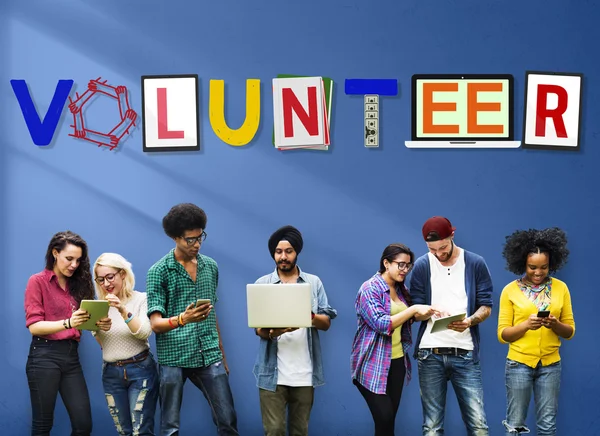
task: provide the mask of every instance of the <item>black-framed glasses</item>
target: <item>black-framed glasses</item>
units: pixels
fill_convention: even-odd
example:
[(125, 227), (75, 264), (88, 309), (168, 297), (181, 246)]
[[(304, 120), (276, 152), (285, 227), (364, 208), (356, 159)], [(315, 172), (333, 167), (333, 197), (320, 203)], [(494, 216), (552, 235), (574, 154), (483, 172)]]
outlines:
[(112, 283), (117, 275), (118, 274), (119, 274), (121, 270), (120, 270), (115, 273), (111, 273), (106, 275), (102, 277), (97, 277), (94, 279), (97, 284), (101, 285), (103, 284), (105, 280), (109, 283)]
[(413, 268), (414, 264), (409, 262), (410, 263), (402, 262), (392, 261), (390, 262), (395, 263), (398, 265), (398, 269), (400, 270), (404, 270), (409, 271)]
[(188, 246), (192, 246), (197, 242), (201, 244), (206, 240), (207, 234), (204, 230), (201, 235), (197, 237), (191, 237), (183, 238), (186, 242)]

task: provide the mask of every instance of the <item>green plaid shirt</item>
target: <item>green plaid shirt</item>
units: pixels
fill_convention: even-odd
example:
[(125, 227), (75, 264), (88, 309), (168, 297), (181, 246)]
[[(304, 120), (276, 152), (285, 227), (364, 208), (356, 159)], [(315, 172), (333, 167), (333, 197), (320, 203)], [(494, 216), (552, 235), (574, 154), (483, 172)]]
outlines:
[[(173, 248), (169, 253), (153, 265), (148, 271), (146, 287), (148, 306), (148, 317), (154, 312), (160, 312), (163, 317), (169, 317), (176, 316), (185, 311), (187, 306), (198, 299), (210, 299), (214, 306), (218, 300), (216, 292), (218, 284), (218, 265), (212, 258), (201, 254), (197, 254), (197, 279), (195, 283), (183, 266), (176, 261)], [(219, 339), (216, 323), (216, 317), (214, 307), (205, 321), (190, 323), (165, 333), (156, 334), (156, 342), (158, 363), (167, 366), (186, 368), (206, 367), (223, 359), (219, 344)]]

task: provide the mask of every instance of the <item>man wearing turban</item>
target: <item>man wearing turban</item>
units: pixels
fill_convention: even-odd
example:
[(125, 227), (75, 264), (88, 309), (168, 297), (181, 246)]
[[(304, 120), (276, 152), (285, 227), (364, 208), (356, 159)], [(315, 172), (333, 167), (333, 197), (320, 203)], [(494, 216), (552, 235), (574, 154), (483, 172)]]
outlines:
[(329, 305), (323, 284), (318, 276), (302, 271), (297, 264), (297, 259), (303, 247), (303, 239), (301, 233), (295, 227), (287, 225), (276, 230), (269, 239), (268, 244), (269, 251), (276, 264), (275, 271), (259, 278), (256, 283), (266, 284), (289, 283), (310, 283), (312, 291), (312, 328), (289, 328), (279, 329), (257, 328), (256, 333), (260, 338), (259, 350), (254, 369), (254, 373), (257, 380), (263, 425), (265, 436), (286, 436), (286, 408), (289, 422), (289, 434), (296, 436), (307, 436), (311, 410), (314, 399), (314, 388), (324, 384), (322, 356), (318, 330), (328, 331), (332, 320), (338, 313)]

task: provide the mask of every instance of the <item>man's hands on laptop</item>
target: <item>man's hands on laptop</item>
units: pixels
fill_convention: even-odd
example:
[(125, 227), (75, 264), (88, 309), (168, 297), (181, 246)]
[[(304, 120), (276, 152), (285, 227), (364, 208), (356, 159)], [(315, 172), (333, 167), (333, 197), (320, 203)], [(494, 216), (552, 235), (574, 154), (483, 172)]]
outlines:
[(298, 330), (298, 328), (275, 328), (269, 330), (269, 334), (271, 338), (275, 338), (285, 333), (292, 332), (296, 330)]

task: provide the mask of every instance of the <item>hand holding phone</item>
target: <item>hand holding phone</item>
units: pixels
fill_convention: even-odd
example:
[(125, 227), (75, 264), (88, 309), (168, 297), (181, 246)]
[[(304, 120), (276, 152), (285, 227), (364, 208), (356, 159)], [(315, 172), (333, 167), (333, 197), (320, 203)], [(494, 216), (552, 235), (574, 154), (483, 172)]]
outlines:
[(210, 304), (211, 302), (211, 300), (209, 299), (198, 299), (195, 304), (196, 309), (197, 308), (201, 306), (206, 304)]
[(550, 311), (549, 310), (545, 310), (543, 311), (539, 311), (537, 315), (538, 318), (546, 318), (550, 315)]
[(189, 304), (185, 311), (183, 316), (186, 324), (192, 322), (199, 322), (205, 320), (208, 316), (212, 309), (211, 300), (209, 299), (198, 299), (197, 301)]

